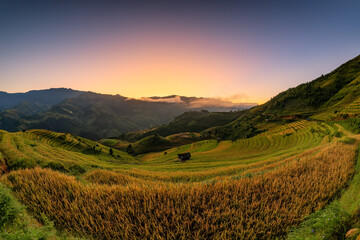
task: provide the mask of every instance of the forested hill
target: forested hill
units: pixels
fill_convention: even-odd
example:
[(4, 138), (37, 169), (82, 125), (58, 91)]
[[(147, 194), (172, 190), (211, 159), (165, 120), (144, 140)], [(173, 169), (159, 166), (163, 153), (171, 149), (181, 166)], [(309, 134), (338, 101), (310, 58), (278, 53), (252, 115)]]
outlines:
[(316, 79), (310, 82), (302, 84), (296, 87), (292, 88), (280, 93), (264, 104), (253, 109), (251, 112), (254, 113), (285, 115), (300, 115), (309, 116), (314, 115), (315, 118), (324, 115), (319, 113), (330, 113), (335, 111), (339, 112), (349, 104), (350, 104), (357, 100), (360, 96), (360, 56), (357, 57), (345, 63), (330, 73), (323, 75)]
[(287, 90), (280, 93), (264, 104), (253, 108), (247, 111), (234, 121), (226, 125), (212, 128), (205, 130), (205, 135), (223, 139), (235, 139), (251, 137), (265, 130), (273, 124), (282, 124), (300, 119), (306, 119), (319, 120), (323, 121), (337, 119), (345, 119), (354, 116), (360, 115), (360, 55), (342, 65), (330, 73), (323, 75), (312, 81)]

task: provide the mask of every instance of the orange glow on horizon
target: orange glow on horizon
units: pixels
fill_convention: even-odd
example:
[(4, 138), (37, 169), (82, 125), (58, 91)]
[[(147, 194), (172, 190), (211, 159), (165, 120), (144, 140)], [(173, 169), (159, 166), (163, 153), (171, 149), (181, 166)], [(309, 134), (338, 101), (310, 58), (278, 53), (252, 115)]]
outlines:
[[(118, 94), (128, 97), (134, 98), (175, 95), (204, 97), (215, 97), (239, 103), (240, 102), (262, 103), (267, 100), (269, 93), (259, 87), (251, 81), (254, 77), (254, 61), (249, 58), (250, 54), (244, 52), (238, 53), (236, 49), (223, 43), (219, 39), (205, 40), (203, 35), (194, 33), (181, 33), (171, 34), (147, 32), (141, 34), (129, 35), (120, 42), (106, 38), (79, 46), (76, 50), (70, 49), (32, 56), (28, 59), (24, 58), (22, 63), (19, 59), (18, 65), (22, 65), (21, 72), (13, 71), (14, 76), (7, 76), (9, 80), (24, 79), (30, 79), (27, 83), (21, 85), (27, 90), (60, 87), (65, 87), (108, 94)], [(36, 62), (28, 60), (31, 58), (36, 59)], [(36, 79), (36, 83), (31, 79)]]

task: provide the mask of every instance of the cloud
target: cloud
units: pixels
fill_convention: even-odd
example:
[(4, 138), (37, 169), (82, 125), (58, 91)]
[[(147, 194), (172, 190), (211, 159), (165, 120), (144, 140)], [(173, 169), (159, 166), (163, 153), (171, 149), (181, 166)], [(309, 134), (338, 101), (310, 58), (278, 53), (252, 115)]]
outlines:
[(182, 101), (180, 96), (175, 96), (171, 98), (152, 98), (146, 97), (142, 97), (138, 100), (153, 102), (159, 102), (176, 103), (180, 103), (184, 102)]
[(255, 103), (237, 102), (233, 102), (232, 100), (234, 99), (238, 101), (245, 98), (245, 95), (236, 95), (226, 98), (201, 98), (191, 102), (190, 104), (191, 108), (200, 108), (206, 106), (226, 107), (235, 107), (252, 106), (256, 105)]
[(229, 108), (236, 107), (240, 107), (248, 106), (250, 107), (258, 104), (254, 103), (248, 103), (244, 101), (249, 98), (247, 95), (243, 94), (236, 94), (228, 97), (206, 98), (195, 98), (184, 102), (179, 95), (164, 97), (143, 97), (138, 100), (153, 102), (157, 102), (178, 103), (184, 103), (186, 102), (189, 106), (191, 108), (214, 107), (231, 107)]
[(249, 98), (249, 96), (245, 94), (241, 93), (240, 94), (236, 94), (225, 97), (218, 97), (216, 98), (224, 101), (229, 101), (235, 103), (246, 102)]

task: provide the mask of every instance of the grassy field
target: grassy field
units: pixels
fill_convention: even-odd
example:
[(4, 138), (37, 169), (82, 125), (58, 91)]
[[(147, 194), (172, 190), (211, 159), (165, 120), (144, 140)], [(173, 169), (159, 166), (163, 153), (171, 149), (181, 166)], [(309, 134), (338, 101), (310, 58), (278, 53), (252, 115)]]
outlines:
[[(1, 181), (11, 189), (16, 198), (26, 205), (32, 214), (40, 222), (44, 215), (54, 222), (56, 229), (67, 232), (72, 235), (100, 239), (272, 239), (278, 237), (285, 237), (291, 227), (301, 223), (306, 216), (321, 209), (338, 196), (354, 174), (357, 144), (356, 137), (339, 125), (312, 122), (303, 120), (279, 126), (274, 126), (268, 131), (251, 138), (234, 141), (205, 140), (169, 149), (165, 151), (141, 155), (134, 157), (115, 149), (110, 153), (110, 148), (101, 144), (69, 134), (58, 133), (42, 130), (33, 130), (25, 132), (11, 133), (0, 131), (0, 166), (3, 172)], [(193, 157), (184, 163), (177, 160), (177, 153), (190, 152)], [(109, 146), (117, 142), (108, 142)]]

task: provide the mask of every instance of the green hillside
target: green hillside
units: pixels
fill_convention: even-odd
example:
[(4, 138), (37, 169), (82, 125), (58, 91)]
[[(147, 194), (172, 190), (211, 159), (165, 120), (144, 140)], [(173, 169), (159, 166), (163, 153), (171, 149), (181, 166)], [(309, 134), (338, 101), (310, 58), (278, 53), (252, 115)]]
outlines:
[(360, 95), (360, 87), (359, 82), (360, 78), (360, 56), (359, 56), (345, 63), (330, 73), (322, 76), (310, 82), (302, 84), (294, 88), (291, 88), (279, 94), (266, 103), (251, 110), (250, 112), (273, 115), (296, 115), (306, 117), (311, 116), (315, 119), (326, 119), (336, 111), (342, 111), (345, 107), (358, 99)]
[[(199, 133), (187, 132), (183, 132), (181, 133), (173, 134), (168, 136), (164, 138), (157, 134), (152, 135), (143, 138), (135, 142), (128, 142), (124, 140), (114, 138), (110, 139), (102, 139), (98, 141), (100, 143), (106, 146), (118, 149), (122, 151), (130, 152), (134, 155), (147, 153), (150, 152), (162, 151), (170, 148), (184, 145), (199, 141), (205, 139)], [(126, 136), (133, 136), (139, 134), (139, 132), (134, 132)]]
[(281, 125), (303, 119), (308, 119), (322, 121), (338, 119), (339, 120), (357, 116), (360, 112), (358, 108), (360, 93), (360, 55), (344, 64), (330, 73), (322, 76), (312, 81), (287, 90), (277, 95), (264, 104), (245, 111), (239, 118), (225, 125), (209, 128), (201, 132), (204, 136), (226, 140), (230, 139), (234, 140), (244, 138), (251, 137), (277, 125)]
[(126, 162), (133, 161), (133, 157), (124, 152), (114, 149), (112, 150), (113, 154), (110, 154), (110, 148), (87, 139), (63, 133), (57, 133), (45, 130), (33, 130), (25, 132), (11, 133), (0, 130), (0, 148), (2, 163), (2, 167), (3, 171), (39, 166), (51, 168), (57, 170), (74, 174), (85, 173), (88, 169), (99, 168), (110, 168), (120, 162)]
[(178, 116), (168, 123), (147, 131), (131, 132), (133, 133), (124, 134), (120, 136), (121, 139), (129, 141), (137, 141), (143, 138), (151, 135), (158, 134), (164, 137), (175, 134), (189, 132), (198, 132), (198, 133), (211, 127), (220, 126), (225, 125), (233, 121), (238, 118), (245, 113), (245, 111), (225, 112), (210, 112), (203, 110), (201, 111), (194, 111), (186, 112), (179, 116)]
[(168, 148), (171, 147), (172, 143), (171, 141), (158, 135), (153, 135), (146, 137), (138, 141), (133, 144), (132, 145), (136, 153), (142, 154), (144, 153), (160, 151), (164, 149), (164, 148)]

